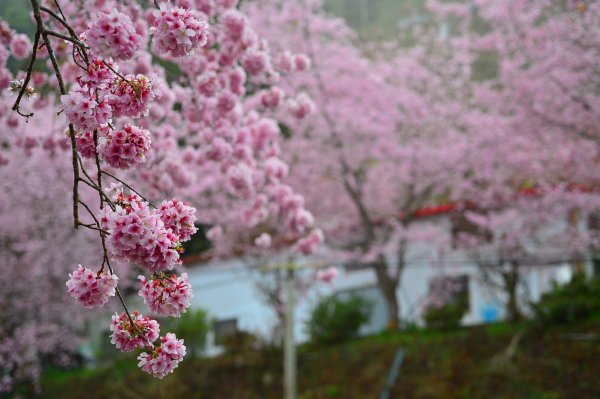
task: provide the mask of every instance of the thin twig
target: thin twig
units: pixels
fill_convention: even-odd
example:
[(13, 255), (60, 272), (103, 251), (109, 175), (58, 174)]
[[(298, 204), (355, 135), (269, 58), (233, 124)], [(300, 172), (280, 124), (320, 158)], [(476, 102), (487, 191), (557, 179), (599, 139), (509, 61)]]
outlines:
[(102, 173), (110, 177), (111, 177), (122, 184), (127, 188), (139, 196), (140, 196), (140, 198), (146, 202), (152, 207), (156, 209), (158, 208), (150, 201), (141, 194), (136, 190), (122, 180), (111, 174), (103, 170), (100, 172)]
[(59, 0), (54, 0), (54, 2), (62, 17), (66, 22), (66, 17), (58, 1)]
[(45, 12), (47, 13), (63, 25), (69, 32), (73, 38), (78, 39), (77, 35), (73, 29), (66, 21), (63, 16), (62, 18), (53, 11), (50, 9), (44, 6), (40, 6), (40, 10)]
[(64, 40), (68, 41), (80, 47), (84, 48), (88, 48), (85, 44), (79, 40), (63, 34), (61, 33), (49, 30), (46, 30), (44, 33), (48, 35), (63, 39)]
[[(103, 193), (102, 180), (102, 170), (100, 165), (100, 161), (98, 152), (99, 151), (95, 150), (95, 162), (97, 170), (97, 180), (99, 189), (101, 193)], [(97, 150), (98, 144), (98, 131), (96, 128), (93, 133), (94, 146)], [(99, 195), (100, 205), (100, 209), (103, 209), (104, 203), (103, 199), (102, 194)]]
[(34, 42), (32, 48), (32, 52), (27, 69), (27, 73), (19, 92), (16, 100), (11, 110), (17, 111), (19, 115), (29, 118), (27, 117), (33, 116), (33, 113), (25, 114), (21, 113), (19, 108), (20, 102), (28, 86), (33, 71), (33, 67), (36, 59), (37, 51), (42, 30), (38, 26), (35, 33)]
[[(45, 29), (43, 20), (40, 13), (40, 7), (39, 0), (31, 0), (35, 22), (36, 20), (37, 29), (40, 33), (47, 50), (54, 72), (58, 82), (61, 95), (66, 95), (67, 93), (63, 79), (52, 44)], [(69, 123), (69, 131), (72, 153), (73, 181), (72, 199), (73, 201), (73, 220), (74, 228), (77, 229), (79, 221), (78, 218), (78, 208), (79, 196), (78, 192), (79, 172), (79, 166), (77, 160), (77, 147), (75, 137), (75, 131), (72, 123)]]

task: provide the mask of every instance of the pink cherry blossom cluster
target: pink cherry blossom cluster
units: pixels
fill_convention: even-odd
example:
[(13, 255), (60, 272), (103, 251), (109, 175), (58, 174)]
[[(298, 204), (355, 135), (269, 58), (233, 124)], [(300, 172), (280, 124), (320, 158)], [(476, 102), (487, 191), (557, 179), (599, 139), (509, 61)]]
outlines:
[(93, 52), (105, 58), (112, 58), (118, 60), (126, 60), (131, 58), (142, 47), (142, 37), (137, 33), (129, 16), (115, 9), (108, 13), (101, 13), (90, 23), (88, 28), (84, 35), (87, 43)]
[(289, 169), (288, 165), (280, 159), (276, 157), (271, 157), (265, 160), (265, 173), (268, 179), (272, 182), (278, 182), (283, 180), (288, 175)]
[(302, 119), (314, 112), (316, 108), (314, 103), (308, 94), (304, 93), (300, 93), (295, 99), (290, 99), (288, 102), (288, 108), (291, 114), (298, 119)]
[(220, 21), (222, 25), (223, 29), (223, 34), (229, 39), (234, 42), (242, 40), (243, 36), (246, 31), (246, 27), (248, 23), (247, 17), (238, 11), (231, 9), (223, 13)]
[(186, 348), (183, 343), (183, 339), (177, 339), (174, 333), (168, 333), (161, 338), (160, 345), (149, 352), (143, 352), (138, 357), (139, 362), (138, 365), (142, 370), (155, 377), (161, 379), (173, 371), (183, 359), (186, 353)]
[(30, 54), (31, 50), (31, 43), (27, 35), (23, 34), (15, 34), (12, 38), (10, 45), (11, 54), (17, 59), (20, 60), (24, 59)]
[(108, 125), (112, 115), (112, 109), (106, 100), (100, 99), (96, 99), (87, 93), (79, 86), (76, 84), (68, 94), (61, 96), (61, 100), (65, 114), (69, 122), (72, 123), (76, 130), (91, 131)]
[(338, 277), (339, 273), (338, 269), (333, 266), (331, 266), (324, 269), (322, 269), (318, 270), (317, 275), (317, 279), (322, 282), (327, 283), (331, 283)]
[[(180, 134), (180, 138), (193, 145), (198, 145), (198, 150), (187, 150), (182, 161), (188, 165), (197, 165), (209, 175), (219, 171), (231, 196), (227, 202), (234, 198), (242, 203), (244, 209), (232, 223), (240, 223), (240, 227), (253, 228), (266, 223), (276, 223), (282, 218), (281, 228), (274, 228), (286, 238), (277, 242), (295, 241), (310, 232), (310, 227), (295, 228), (288, 213), (283, 214), (278, 211), (282, 209), (267, 193), (288, 175), (288, 167), (280, 155), (279, 141), (281, 134), (279, 123), (263, 114), (286, 105), (287, 97), (283, 88), (277, 85), (282, 75), (295, 71), (308, 70), (310, 62), (305, 55), (284, 52), (273, 59), (269, 45), (258, 37), (242, 12), (220, 4), (208, 3), (198, 8), (212, 20), (209, 44), (203, 48), (201, 57), (191, 57), (173, 60), (187, 76), (191, 86), (179, 88), (175, 93), (177, 102), (181, 104), (181, 114), (193, 130), (193, 135)], [(313, 111), (314, 105), (306, 93), (297, 97), (292, 93), (289, 100), (298, 105), (292, 110), (297, 118), (305, 118)], [(153, 186), (173, 187), (170, 181), (174, 176), (168, 178), (164, 175), (144, 174), (144, 178), (150, 180)], [(218, 181), (208, 178), (205, 184), (201, 171), (195, 183), (206, 188), (214, 186)], [(221, 230), (218, 240), (230, 238), (225, 233), (237, 233), (229, 227)], [(246, 96), (247, 88), (255, 89), (265, 87), (262, 91)], [(156, 12), (145, 14), (152, 27)], [(178, 6), (186, 8), (194, 6), (191, 2), (176, 2)], [(280, 61), (289, 63), (288, 67), (280, 68)], [(219, 217), (215, 215), (214, 225), (220, 225)], [(291, 110), (286, 106), (284, 112)]]
[(299, 233), (303, 233), (307, 228), (312, 227), (314, 222), (314, 218), (311, 212), (303, 208), (298, 208), (290, 215), (288, 223), (291, 229)]
[[(100, 220), (102, 225), (110, 234), (107, 241), (109, 251), (114, 258), (136, 263), (152, 272), (172, 269), (175, 265), (181, 263), (179, 253), (182, 249), (181, 243), (190, 237), (188, 229), (181, 229), (182, 236), (177, 236), (173, 230), (163, 222), (161, 210), (151, 209), (148, 203), (135, 194), (125, 196), (122, 192), (118, 192), (115, 203), (117, 204), (114, 210), (108, 207), (101, 211)], [(192, 212), (188, 212), (187, 220), (192, 223), (196, 220)], [(172, 221), (173, 217), (167, 214), (166, 219)], [(172, 208), (166, 207), (167, 212)]]
[(276, 108), (282, 103), (284, 96), (283, 90), (276, 86), (262, 92), (260, 98), (262, 106), (266, 108)]
[(161, 205), (158, 211), (161, 219), (165, 225), (165, 227), (172, 230), (174, 234), (178, 236), (180, 242), (188, 241), (192, 235), (196, 233), (197, 229), (194, 224), (196, 220), (196, 209), (182, 202), (174, 199), (168, 201), (164, 201)]
[(301, 53), (295, 54), (286, 51), (279, 54), (275, 61), (275, 66), (277, 70), (286, 73), (290, 73), (294, 71), (305, 71), (309, 69), (311, 65), (310, 60), (307, 55)]
[(104, 137), (99, 140), (98, 147), (98, 151), (102, 157), (102, 159), (115, 168), (126, 169), (137, 163), (145, 163), (146, 155), (150, 150), (151, 141), (149, 131), (126, 123), (123, 129), (112, 131), (109, 130)]
[(147, 280), (143, 275), (139, 277), (142, 283), (142, 287), (139, 291), (139, 295), (144, 299), (144, 302), (152, 313), (162, 316), (178, 317), (190, 306), (192, 297), (192, 290), (188, 280), (188, 276), (184, 272), (179, 278), (176, 274), (167, 275), (163, 273), (156, 273)]
[(109, 66), (115, 70), (119, 68), (110, 61), (105, 61), (95, 56), (89, 55), (87, 67), (83, 73), (76, 78), (77, 83), (82, 87), (86, 87), (93, 94), (95, 91), (105, 89), (110, 85), (114, 78), (114, 73), (110, 70)]
[(108, 67), (117, 68), (110, 62), (105, 62), (93, 54), (87, 60), (87, 66), (82, 73), (75, 78), (76, 84), (74, 84), (69, 93), (61, 96), (61, 102), (68, 121), (73, 124), (76, 131), (91, 131), (108, 126), (113, 115), (113, 110), (106, 96), (104, 95), (103, 90), (108, 88), (114, 78), (114, 74)]
[(324, 235), (320, 228), (316, 228), (310, 232), (307, 236), (302, 238), (297, 242), (296, 247), (299, 252), (304, 255), (309, 255), (315, 252), (317, 248), (321, 245), (324, 240)]
[(272, 244), (272, 238), (270, 234), (266, 233), (262, 233), (261, 235), (256, 238), (254, 242), (257, 247), (264, 248), (270, 248)]
[(270, 71), (272, 67), (268, 56), (266, 52), (257, 48), (247, 51), (241, 59), (241, 63), (251, 76), (256, 76), (261, 74), (266, 71)]
[(158, 54), (167, 54), (175, 58), (187, 56), (206, 44), (208, 40), (209, 27), (200, 13), (193, 10), (176, 7), (171, 7), (163, 4), (159, 10), (153, 11), (151, 17), (153, 26), (150, 29), (150, 33), (153, 34), (152, 46), (154, 51)]
[(314, 217), (311, 212), (304, 208), (304, 200), (302, 196), (295, 194), (292, 188), (279, 182), (278, 179), (273, 179), (275, 184), (269, 185), (268, 195), (270, 199), (277, 208), (277, 212), (281, 215), (286, 224), (287, 229), (293, 236), (298, 237), (295, 247), (296, 251), (304, 255), (309, 255), (313, 253), (324, 240), (323, 232), (318, 228), (314, 228)]
[(114, 274), (103, 272), (95, 272), (80, 265), (69, 275), (69, 279), (66, 283), (69, 294), (83, 304), (84, 307), (89, 308), (101, 307), (108, 302), (109, 298), (115, 295), (115, 291), (118, 281), (118, 277)]
[[(155, 340), (159, 337), (160, 331), (160, 327), (157, 321), (142, 315), (135, 310), (131, 315), (131, 320), (125, 312), (120, 315), (116, 314), (112, 316), (112, 320), (110, 328), (111, 333), (111, 341), (121, 352), (129, 352), (139, 348), (152, 348)], [(131, 322), (133, 319), (133, 325)]]
[(160, 98), (161, 93), (149, 78), (144, 75), (139, 74), (137, 75), (128, 75), (124, 76), (125, 79), (117, 79), (111, 86), (109, 103), (112, 108), (114, 118), (122, 116), (133, 118), (137, 118), (148, 115), (150, 103), (156, 98)]
[(76, 133), (75, 140), (76, 140), (77, 150), (81, 155), (81, 156), (85, 158), (89, 158), (93, 159), (96, 155), (96, 146), (94, 142), (94, 136), (92, 131), (81, 131)]

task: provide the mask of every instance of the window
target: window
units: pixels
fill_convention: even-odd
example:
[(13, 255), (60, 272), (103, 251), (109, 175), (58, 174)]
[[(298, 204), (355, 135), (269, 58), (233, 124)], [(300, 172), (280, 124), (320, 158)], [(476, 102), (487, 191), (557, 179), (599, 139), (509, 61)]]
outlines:
[[(588, 222), (588, 229), (592, 231), (596, 235), (600, 230), (600, 215), (594, 214), (589, 217)], [(593, 272), (593, 276), (596, 278), (600, 278), (600, 253), (595, 253), (592, 258)]]
[(238, 332), (237, 321), (236, 317), (230, 319), (226, 319), (215, 321), (213, 326), (216, 345), (223, 345), (227, 338), (230, 337)]
[(469, 310), (469, 280), (468, 275), (458, 275), (456, 276), (443, 276), (435, 277), (429, 280), (428, 295), (426, 301), (426, 307), (431, 307), (440, 308), (447, 305), (456, 305), (465, 312)]

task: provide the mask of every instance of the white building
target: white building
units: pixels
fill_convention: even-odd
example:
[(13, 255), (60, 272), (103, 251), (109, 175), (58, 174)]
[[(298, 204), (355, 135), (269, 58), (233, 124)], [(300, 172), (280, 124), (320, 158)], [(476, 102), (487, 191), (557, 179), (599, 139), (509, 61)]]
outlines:
[[(215, 323), (217, 334), (237, 329), (269, 338), (277, 324), (277, 314), (263, 299), (256, 284), (263, 277), (260, 271), (244, 264), (243, 260), (215, 261), (206, 264), (188, 265), (187, 272), (194, 291), (192, 308), (201, 308), (208, 311)], [(435, 276), (464, 276), (468, 282), (468, 310), (461, 322), (465, 325), (479, 324), (504, 318), (504, 300), (502, 293), (493, 291), (480, 280), (477, 266), (458, 250), (440, 254), (431, 244), (422, 243), (409, 245), (406, 264), (401, 283), (396, 293), (400, 306), (402, 320), (422, 324), (423, 301), (428, 293), (430, 280)], [(378, 288), (375, 273), (371, 268), (349, 268), (339, 264), (339, 277), (331, 284), (317, 282), (298, 301), (295, 310), (295, 334), (298, 343), (308, 340), (304, 325), (320, 295), (335, 294), (354, 293), (370, 299), (374, 304), (371, 319), (361, 332), (365, 334), (374, 333), (384, 329), (387, 321), (385, 302)], [(551, 288), (553, 281), (565, 282), (570, 280), (572, 267), (567, 263), (554, 264), (521, 269), (524, 289), (520, 292), (522, 310), (527, 312), (527, 301), (537, 301), (543, 292)], [(450, 223), (448, 216), (439, 216), (434, 219), (437, 226)], [(209, 352), (215, 352), (214, 333), (209, 338)], [(587, 272), (592, 267), (590, 262), (586, 262)], [(424, 220), (423, 225), (426, 229), (428, 221)]]

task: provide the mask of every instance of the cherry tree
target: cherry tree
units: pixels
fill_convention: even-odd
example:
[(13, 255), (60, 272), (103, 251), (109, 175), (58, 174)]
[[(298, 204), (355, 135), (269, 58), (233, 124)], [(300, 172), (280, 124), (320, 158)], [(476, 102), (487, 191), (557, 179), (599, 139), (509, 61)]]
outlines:
[(511, 204), (487, 209), (466, 210), (463, 215), (462, 229), (457, 230), (456, 244), (465, 250), (478, 267), (482, 281), (494, 290), (498, 290), (504, 295), (507, 318), (511, 321), (521, 320), (524, 301), (520, 302), (519, 291), (528, 291), (522, 278), (524, 273), (534, 268), (582, 260), (596, 241), (595, 233), (585, 228), (572, 217), (576, 211), (578, 216), (584, 220), (591, 214), (598, 211), (600, 202), (597, 194), (560, 186), (541, 189), (527, 195), (521, 195), (513, 200)]
[[(598, 209), (597, 142), (594, 129), (598, 97), (597, 82), (597, 63), (590, 60), (598, 57), (597, 3), (585, 6), (583, 2), (504, 2), (478, 1), (473, 4), (443, 3), (431, 1), (427, 4), (437, 17), (443, 19), (453, 14), (461, 20), (458, 35), (449, 40), (450, 45), (467, 53), (474, 64), (486, 53), (491, 55), (498, 69), (487, 76), (469, 81), (473, 105), (463, 117), (461, 124), (470, 137), (468, 154), (469, 176), (452, 189), (455, 199), (470, 200), (473, 206), (458, 216), (459, 244), (464, 247), (479, 266), (484, 280), (505, 293), (508, 318), (515, 321), (521, 317), (517, 294), (523, 269), (560, 260), (579, 259), (597, 244), (593, 233), (577, 227), (577, 220), (585, 220)], [(485, 24), (484, 33), (472, 28), (473, 23)]]
[[(468, 4), (429, 1), (428, 6), (438, 19), (445, 19), (454, 16), (461, 20), (459, 31), (464, 46), (475, 60), (481, 60), (484, 55), (488, 55), (489, 70), (482, 78), (478, 90), (480, 105), (508, 119), (523, 132), (541, 139), (566, 135), (575, 138), (583, 138), (597, 143), (598, 107), (598, 75), (599, 28), (597, 22), (600, 9), (597, 2), (579, 1), (541, 1), (535, 2), (511, 1), (499, 2), (480, 0)], [(482, 28), (472, 29), (474, 25)]]
[[(541, 202), (555, 195), (547, 188), (567, 183), (572, 187), (594, 187), (598, 181), (593, 166), (597, 161), (597, 150), (590, 141), (597, 95), (594, 88), (597, 51), (594, 21), (595, 6), (581, 7), (571, 3), (557, 9), (551, 2), (519, 3), (476, 2), (478, 9), (467, 3), (427, 2), (436, 22), (458, 15), (458, 33), (444, 40), (429, 29), (417, 28), (413, 33), (416, 45), (407, 49), (393, 43), (375, 44), (362, 42), (342, 21), (324, 13), (320, 1), (307, 1), (294, 4), (272, 1), (269, 8), (246, 7), (263, 33), (274, 38), (273, 46), (301, 48), (311, 57), (310, 73), (287, 78), (280, 91), (264, 92), (262, 99), (267, 104), (290, 87), (307, 92), (318, 106), (315, 117), (304, 120), (285, 119), (291, 136), (285, 143), (289, 155), (291, 180), (296, 187), (303, 187), (309, 207), (315, 210), (326, 233), (330, 248), (343, 249), (346, 258), (372, 265), (388, 306), (390, 325), (395, 326), (400, 313), (396, 294), (406, 259), (407, 243), (418, 238), (414, 223), (424, 206), (451, 202), (460, 208), (471, 203), (488, 213), (502, 211), (527, 216), (520, 205), (513, 209), (512, 202), (521, 190), (536, 189)], [(500, 73), (484, 80), (478, 78), (481, 51), (496, 50)], [(594, 209), (594, 194), (576, 204), (565, 200), (559, 210), (548, 213), (561, 219), (574, 209)], [(483, 35), (471, 29), (476, 11), (490, 22), (489, 30)], [(554, 77), (544, 72), (552, 67), (563, 86), (561, 93), (545, 90)], [(549, 221), (531, 216), (529, 231), (547, 226)], [(293, 53), (279, 60), (287, 69), (296, 67)], [(560, 123), (550, 124), (542, 118), (562, 117)], [(568, 51), (555, 54), (555, 46), (568, 46)], [(492, 233), (504, 236), (501, 224)], [(561, 247), (568, 254), (569, 239)]]
[[(43, 293), (56, 299), (49, 301), (38, 292), (78, 263), (66, 283), (67, 292), (85, 308), (101, 308), (115, 295), (124, 309), (112, 317), (111, 340), (121, 351), (141, 350), (139, 368), (160, 379), (175, 369), (186, 353), (184, 343), (172, 334), (161, 332), (157, 321), (127, 307), (121, 288), (128, 286), (126, 264), (134, 264), (148, 275), (140, 277), (139, 292), (153, 316), (179, 316), (189, 306), (192, 293), (186, 274), (176, 275), (172, 270), (181, 264), (182, 245), (196, 232), (196, 221), (212, 225), (225, 236), (247, 230), (245, 247), (254, 246), (258, 224), (270, 222), (289, 245), (296, 245), (299, 251), (313, 250), (321, 233), (313, 227), (313, 216), (304, 208), (302, 197), (282, 183), (287, 167), (279, 157), (279, 125), (248, 99), (256, 89), (276, 84), (283, 75), (274, 69), (268, 44), (249, 27), (247, 17), (236, 8), (236, 0), (135, 2), (99, 1), (88, 4), (30, 0), (35, 30), (33, 41), (1, 22), (0, 81), (2, 89), (2, 148), (0, 156), (5, 191), (1, 251), (11, 258), (3, 278), (15, 277), (12, 269), (35, 266), (23, 281), (2, 292), (2, 303), (41, 308), (20, 322), (15, 313), (2, 324), (2, 390), (8, 390), (17, 382), (39, 374), (39, 355), (68, 346), (72, 351), (82, 313), (73, 310), (53, 288)], [(6, 66), (9, 57), (27, 61), (26, 67), (14, 75)], [(71, 226), (82, 232), (69, 231), (66, 222), (69, 199), (64, 196), (69, 184)], [(24, 349), (43, 334), (49, 339)], [(39, 256), (47, 247), (57, 252), (51, 256)], [(237, 248), (222, 246), (224, 251), (234, 252)], [(71, 182), (66, 181), (70, 168)]]
[[(447, 95), (446, 83), (460, 86), (461, 68), (450, 70), (446, 65), (445, 75), (439, 75), (437, 68), (426, 68), (424, 60), (431, 56), (424, 48), (400, 49), (395, 46), (360, 46), (354, 32), (341, 20), (323, 13), (321, 2), (313, 1), (290, 4), (275, 1), (255, 9), (248, 3), (248, 12), (255, 17), (257, 28), (273, 39), (273, 46), (301, 48), (311, 57), (311, 68), (308, 74), (293, 75), (282, 84), (282, 92), (291, 87), (307, 92), (316, 104), (315, 116), (302, 121), (289, 116), (285, 121), (291, 136), (285, 143), (289, 157), (291, 183), (296, 187), (302, 187), (309, 208), (316, 212), (337, 260), (357, 261), (371, 266), (387, 303), (389, 326), (397, 328), (400, 312), (397, 292), (405, 265), (408, 242), (415, 236), (413, 226), (421, 207), (435, 204), (435, 197), (446, 197), (450, 187), (461, 171), (459, 160), (464, 150), (464, 141), (456, 128), (443, 120), (453, 120), (460, 103)], [(293, 53), (279, 61), (288, 68), (297, 67)], [(295, 106), (297, 100), (292, 99), (289, 106)], [(264, 93), (264, 98), (270, 98), (271, 93)], [(381, 55), (368, 57), (365, 53)]]

